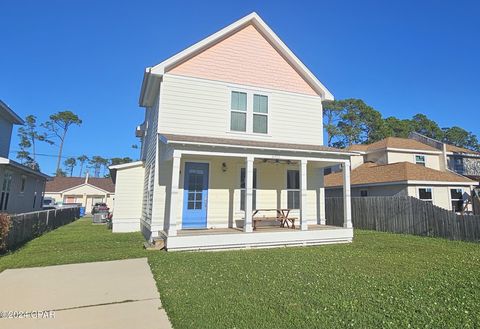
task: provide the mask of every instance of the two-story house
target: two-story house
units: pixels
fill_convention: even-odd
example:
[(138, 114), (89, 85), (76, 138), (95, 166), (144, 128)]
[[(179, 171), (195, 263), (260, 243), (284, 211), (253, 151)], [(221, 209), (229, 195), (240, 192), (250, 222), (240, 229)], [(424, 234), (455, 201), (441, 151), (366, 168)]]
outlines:
[(41, 210), (42, 206), (42, 200), (46, 181), (50, 177), (46, 175), (22, 165), (8, 158), (10, 148), (13, 125), (21, 125), (25, 123), (9, 106), (0, 100), (0, 212), (15, 213), (22, 213)]
[(325, 87), (262, 20), (256, 13), (252, 13), (157, 65), (146, 69), (141, 90), (140, 105), (145, 108), (145, 121), (137, 129), (136, 134), (142, 141), (140, 162), (110, 167), (116, 185), (116, 208), (113, 220), (113, 231), (141, 230), (148, 239), (164, 239), (167, 250), (180, 250), (301, 245), (351, 241), (353, 236), (350, 211), (349, 170), (344, 174), (343, 193), (345, 199), (344, 228), (325, 226), (323, 168), (338, 164), (349, 167), (350, 152), (323, 146), (322, 101), (334, 97)]
[(431, 146), (442, 152), (441, 158), (442, 166), (446, 169), (480, 182), (480, 152), (478, 152), (461, 147), (445, 143), (425, 136), (415, 132), (412, 132), (409, 137), (410, 138)]
[[(416, 138), (402, 138), (390, 137), (371, 144), (352, 145), (347, 149), (358, 153), (351, 157), (351, 180), (352, 196), (356, 197), (379, 196), (412, 196), (446, 209), (458, 212), (462, 211), (465, 201), (471, 194), (473, 189), (479, 183), (468, 178), (449, 170), (443, 149), (443, 144), (432, 140), (428, 142), (421, 135)], [(332, 197), (341, 195), (342, 177), (342, 172), (336, 172), (325, 176), (326, 196)]]

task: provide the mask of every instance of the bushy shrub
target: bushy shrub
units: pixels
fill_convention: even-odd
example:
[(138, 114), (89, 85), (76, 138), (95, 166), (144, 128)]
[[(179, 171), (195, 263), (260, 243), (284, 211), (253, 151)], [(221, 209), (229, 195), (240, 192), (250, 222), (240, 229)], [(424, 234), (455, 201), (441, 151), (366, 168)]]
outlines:
[(11, 222), (10, 221), (10, 217), (5, 213), (0, 213), (0, 252), (4, 251), (6, 247), (6, 243)]

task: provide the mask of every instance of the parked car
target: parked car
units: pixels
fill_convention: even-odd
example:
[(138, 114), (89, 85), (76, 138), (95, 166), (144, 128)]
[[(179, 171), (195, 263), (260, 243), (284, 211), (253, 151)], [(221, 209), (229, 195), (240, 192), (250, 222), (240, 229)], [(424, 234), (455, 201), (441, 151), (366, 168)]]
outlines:
[(93, 214), (101, 212), (109, 212), (109, 208), (106, 203), (95, 203), (95, 204), (92, 209), (91, 213)]
[(42, 208), (47, 208), (52, 209), (52, 207), (55, 208), (55, 199), (51, 197), (44, 197), (42, 205)]

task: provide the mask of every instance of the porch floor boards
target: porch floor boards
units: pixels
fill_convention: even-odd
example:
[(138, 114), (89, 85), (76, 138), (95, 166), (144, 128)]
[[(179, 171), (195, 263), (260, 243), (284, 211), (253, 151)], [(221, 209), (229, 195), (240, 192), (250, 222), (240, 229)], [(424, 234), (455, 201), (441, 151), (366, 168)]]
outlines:
[[(208, 235), (234, 234), (240, 234), (245, 233), (242, 228), (213, 228), (209, 229), (182, 229), (177, 232), (177, 236), (185, 236)], [(276, 226), (260, 226), (262, 227), (257, 227), (257, 229), (249, 234), (277, 232), (283, 232), (300, 231), (300, 226), (294, 229), (288, 228), (283, 228)], [(329, 230), (344, 229), (341, 227), (334, 226), (328, 225), (321, 225), (315, 224), (313, 225), (308, 225), (308, 230)]]

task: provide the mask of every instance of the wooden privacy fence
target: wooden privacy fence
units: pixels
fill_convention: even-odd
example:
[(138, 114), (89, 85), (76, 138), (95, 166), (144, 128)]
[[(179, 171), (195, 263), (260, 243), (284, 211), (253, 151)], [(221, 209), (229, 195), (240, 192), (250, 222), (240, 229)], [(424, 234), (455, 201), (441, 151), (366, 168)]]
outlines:
[(66, 208), (40, 211), (14, 215), (10, 216), (10, 224), (5, 243), (5, 249), (8, 250), (15, 248), (41, 235), (46, 232), (67, 224), (72, 222), (80, 217), (80, 207), (73, 207), (71, 208)]
[[(352, 198), (352, 220), (354, 228), (426, 236), (439, 237), (457, 240), (480, 242), (480, 215), (460, 215), (412, 197), (406, 196), (399, 197), (360, 197)], [(343, 226), (343, 198), (326, 198), (326, 225)]]

